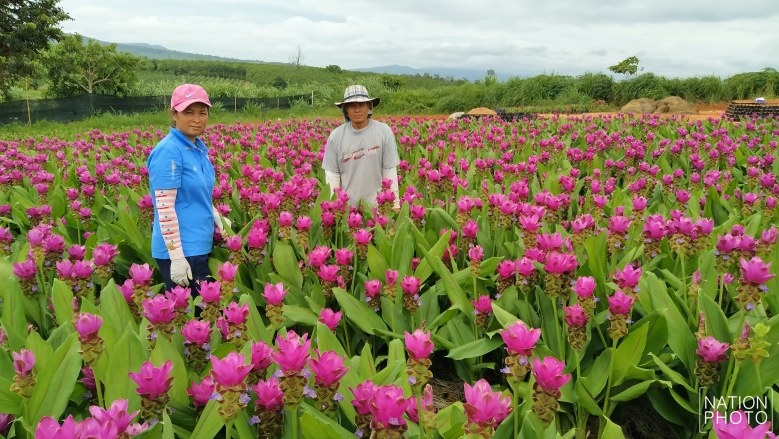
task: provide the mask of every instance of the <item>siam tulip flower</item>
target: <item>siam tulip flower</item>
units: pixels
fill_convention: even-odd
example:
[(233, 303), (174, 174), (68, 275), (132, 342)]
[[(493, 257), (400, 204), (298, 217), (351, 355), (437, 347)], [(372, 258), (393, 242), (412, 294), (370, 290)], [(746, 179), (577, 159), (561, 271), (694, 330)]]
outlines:
[(132, 264), (129, 270), (129, 274), (135, 285), (144, 286), (150, 286), (152, 280), (153, 272), (148, 263), (144, 264)]
[(10, 390), (24, 398), (30, 397), (37, 381), (35, 377), (34, 370), (36, 359), (35, 355), (32, 350), (22, 349), (18, 352), (12, 352), (13, 365), (15, 373)]
[(331, 249), (326, 246), (316, 246), (307, 256), (307, 265), (313, 269), (318, 269), (326, 263), (330, 257)]
[(68, 259), (72, 262), (84, 260), (86, 252), (86, 246), (74, 244), (67, 248)]
[(351, 402), (356, 411), (355, 422), (356, 431), (355, 435), (360, 438), (364, 437), (369, 432), (371, 420), (371, 406), (376, 392), (378, 388), (372, 381), (367, 380), (357, 385), (355, 388), (349, 388), (354, 397)]
[(191, 292), (190, 288), (177, 285), (172, 288), (172, 289), (165, 291), (165, 295), (169, 300), (173, 302), (173, 305), (176, 316), (173, 322), (174, 326), (179, 327), (183, 325), (187, 320), (189, 311), (191, 310), (190, 306)]
[(68, 415), (60, 425), (58, 421), (52, 417), (48, 416), (43, 417), (39, 422), (35, 431), (35, 439), (65, 439), (78, 438), (81, 436), (76, 432), (80, 429), (77, 422), (74, 419), (72, 415)]
[(348, 371), (348, 367), (344, 366), (344, 359), (338, 355), (335, 351), (326, 351), (321, 353), (316, 349), (315, 357), (311, 358), (308, 363), (310, 368), (314, 375), (314, 390), (316, 401), (316, 408), (328, 416), (333, 416), (337, 409), (337, 402), (343, 400), (343, 396), (338, 393), (340, 381)]
[(574, 305), (563, 308), (565, 315), (564, 320), (568, 327), (568, 340), (570, 345), (576, 350), (581, 350), (586, 342), (586, 326), (589, 320), (589, 313), (578, 303), (574, 304)]
[(726, 361), (728, 357), (727, 352), (729, 345), (728, 343), (720, 342), (711, 336), (698, 339), (698, 348), (696, 351), (697, 358), (695, 372), (700, 386), (705, 387), (710, 387), (719, 382), (719, 369), (722, 362)]
[(320, 266), (317, 275), (318, 276), (323, 285), (322, 293), (326, 300), (333, 296), (333, 287), (340, 286), (344, 283), (342, 275), (340, 276), (341, 269), (338, 265), (332, 264), (328, 264)]
[(244, 355), (233, 351), (227, 354), (222, 360), (213, 355), (210, 358), (212, 367), (211, 374), (215, 387), (215, 391), (219, 396), (218, 400), (219, 404), (218, 412), (225, 421), (234, 420), (248, 403), (246, 379), (251, 370), (251, 365), (247, 365), (245, 359)]
[(547, 356), (540, 360), (534, 357), (532, 369), (535, 382), (533, 389), (533, 411), (539, 418), (548, 423), (554, 419), (556, 411), (560, 408), (557, 401), (561, 395), (560, 388), (564, 385), (571, 379), (571, 375), (563, 373), (565, 366), (563, 362), (551, 356)]
[(202, 409), (209, 401), (215, 390), (215, 383), (210, 375), (206, 375), (201, 382), (193, 382), (187, 389), (187, 394), (192, 398), (195, 409)]
[(421, 280), (419, 278), (408, 275), (401, 280), (400, 284), (403, 294), (404, 307), (411, 313), (413, 313), (418, 309), (421, 304), (421, 301), (419, 297), (419, 293), (421, 284)]
[(14, 415), (7, 413), (0, 413), (0, 436), (7, 436), (8, 433), (15, 419)]
[(284, 391), (284, 402), (286, 406), (296, 406), (301, 400), (303, 396), (305, 387), (308, 380), (303, 374), (303, 370), (308, 361), (311, 343), (306, 332), (302, 337), (290, 329), (284, 336), (278, 334), (275, 339), (277, 351), (273, 352), (272, 358), (279, 367), (279, 376), (282, 390)]
[(461, 234), (464, 240), (463, 244), (469, 245), (475, 242), (479, 229), (478, 223), (474, 220), (469, 220), (462, 226), (461, 230)]
[(264, 438), (278, 438), (282, 437), (283, 429), (283, 414), (284, 404), (283, 399), (284, 395), (279, 382), (276, 378), (272, 377), (266, 380), (259, 380), (252, 388), (256, 396), (255, 405), (255, 414), (249, 422), (257, 425), (259, 437)]
[(468, 252), (469, 264), (469, 268), (472, 275), (478, 277), (481, 272), (481, 262), (484, 256), (484, 251), (482, 247), (478, 245), (475, 245), (470, 248)]
[(626, 240), (626, 236), (629, 228), (632, 222), (629, 218), (621, 215), (614, 215), (609, 218), (608, 225), (608, 231), (607, 244), (610, 254), (614, 254), (622, 249)]
[(365, 300), (377, 313), (380, 309), (381, 304), (381, 300), (382, 285), (380, 280), (376, 279), (364, 281), (365, 295), (366, 295)]
[(642, 275), (642, 271), (641, 267), (634, 268), (632, 264), (628, 264), (621, 270), (617, 269), (613, 275), (613, 278), (618, 287), (635, 299), (639, 290), (638, 285), (640, 279)]
[(609, 333), (612, 338), (616, 340), (626, 335), (628, 331), (627, 325), (630, 323), (630, 314), (634, 300), (632, 296), (627, 295), (619, 289), (613, 295), (608, 298), (609, 304), (609, 310), (611, 314), (609, 317), (610, 322)]
[(417, 329), (412, 333), (405, 332), (404, 338), (407, 354), (408, 352), (407, 369), (409, 383), (417, 389), (421, 389), (433, 375), (429, 370), (432, 364), (430, 357), (435, 347), (431, 339), (431, 332)]
[[(238, 290), (235, 286), (235, 280), (239, 267), (238, 265), (235, 265), (228, 261), (220, 264), (217, 267), (216, 279), (220, 283), (222, 292), (238, 293)], [(224, 295), (222, 299), (227, 300), (229, 296)]]
[(103, 320), (101, 316), (87, 313), (79, 313), (74, 323), (75, 327), (81, 347), (83, 359), (86, 363), (91, 364), (100, 354), (103, 350), (103, 339), (97, 334), (102, 326)]
[[(433, 395), (433, 389), (430, 384), (426, 384), (422, 392), (422, 396), (412, 396), (409, 404), (406, 410), (406, 413), (411, 421), (416, 423), (423, 427), (428, 433), (436, 430), (435, 418), (436, 412)], [(419, 411), (421, 408), (421, 417)]]
[(201, 372), (205, 367), (210, 356), (210, 343), (212, 327), (208, 321), (200, 320), (189, 320), (182, 327), (181, 333), (184, 338), (184, 345), (186, 346), (184, 352), (188, 361), (196, 372)]
[(0, 257), (2, 257), (11, 254), (11, 247), (14, 240), (14, 236), (11, 232), (10, 227), (0, 227)]
[(500, 371), (509, 375), (508, 380), (510, 385), (513, 387), (523, 380), (529, 370), (528, 358), (532, 353), (541, 335), (541, 330), (537, 328), (530, 329), (523, 321), (519, 320), (504, 329), (500, 330), (500, 334), (506, 346), (508, 356), (504, 360), (506, 367)]
[(21, 262), (13, 262), (13, 273), (19, 281), (23, 292), (26, 296), (31, 297), (35, 296), (39, 291), (39, 287), (37, 283), (36, 276), (38, 272), (36, 261), (30, 258), (29, 258)]
[(173, 323), (177, 315), (175, 308), (175, 302), (162, 294), (158, 294), (154, 296), (146, 299), (142, 303), (143, 315), (149, 322), (147, 326), (150, 348), (153, 349), (157, 337), (161, 334), (165, 336), (170, 341), (171, 337), (175, 330)]
[(776, 439), (777, 437), (771, 431), (771, 422), (766, 421), (753, 427), (749, 424), (750, 416), (742, 410), (738, 410), (730, 413), (722, 414), (716, 411), (712, 417), (713, 430), (718, 439)]
[(320, 312), (319, 316), (318, 321), (323, 324), (331, 331), (335, 331), (339, 324), (342, 317), (342, 311), (335, 312), (330, 308), (323, 308)]
[(489, 319), (493, 315), (492, 300), (489, 295), (482, 295), (471, 302), (474, 308), (473, 315), (474, 313), (475, 318), (474, 322), (475, 326), (481, 329), (486, 329)]
[(503, 260), (496, 266), (496, 273), (498, 274), (497, 287), (498, 294), (502, 294), (505, 290), (507, 288), (515, 283), (517, 269), (515, 261), (508, 259), (507, 260)]
[(511, 396), (493, 391), (487, 380), (481, 379), (472, 385), (464, 384), (465, 403), (463, 405), (466, 417), (466, 422), (464, 426), (464, 432), (468, 438), (482, 438), (487, 439), (492, 437), (494, 431), (513, 410)]
[(250, 356), (251, 371), (249, 375), (249, 382), (253, 382), (265, 378), (268, 369), (273, 362), (272, 356), (273, 352), (273, 348), (263, 341), (251, 342), (251, 358)]
[(95, 273), (100, 280), (104, 283), (113, 276), (114, 268), (114, 261), (118, 254), (118, 246), (103, 242), (95, 246), (92, 253), (92, 259), (95, 266)]
[(371, 233), (367, 229), (361, 228), (353, 233), (353, 237), (357, 251), (358, 259), (363, 260), (367, 257), (367, 253), (368, 245), (371, 241), (373, 237)]
[(223, 337), (224, 341), (228, 341), (234, 343), (239, 349), (248, 339), (247, 322), (249, 314), (249, 305), (245, 302), (242, 306), (235, 302), (231, 302), (228, 306), (222, 309), (222, 318), (227, 327), (227, 334)]
[(294, 216), (291, 212), (287, 211), (281, 211), (278, 215), (278, 223), (279, 227), (278, 234), (279, 238), (283, 241), (288, 241), (291, 237), (291, 230), (294, 223)]
[(568, 291), (562, 286), (567, 283), (566, 280), (573, 272), (578, 264), (575, 254), (553, 251), (546, 254), (544, 269), (546, 273), (545, 279), (546, 281), (545, 293), (551, 298), (556, 298), (560, 296), (567, 297)]
[(309, 216), (301, 215), (297, 217), (295, 224), (296, 234), (296, 241), (299, 248), (303, 250), (307, 249), (309, 245), (309, 231), (312, 225), (312, 220)]
[(408, 427), (403, 415), (411, 401), (403, 393), (403, 389), (395, 385), (379, 386), (374, 393), (370, 406), (371, 417), (372, 417), (370, 426), (373, 431), (372, 438), (380, 439), (401, 438)]
[(390, 300), (394, 302), (395, 296), (395, 292), (398, 276), (399, 278), (399, 273), (397, 270), (387, 269), (385, 275), (384, 293)]
[(125, 399), (118, 399), (113, 401), (107, 410), (99, 406), (90, 406), (89, 411), (93, 418), (99, 425), (106, 426), (112, 425), (119, 433), (119, 437), (123, 437), (122, 433), (128, 436), (133, 436), (138, 435), (149, 428), (148, 423), (140, 424), (132, 422), (139, 412), (128, 413), (129, 402)]
[(351, 212), (347, 219), (347, 226), (351, 229), (355, 230), (363, 227), (363, 219), (362, 215), (358, 212)]
[(249, 255), (249, 260), (256, 263), (261, 263), (263, 260), (266, 253), (265, 249), (269, 239), (268, 230), (263, 227), (257, 227), (255, 222), (255, 225), (249, 231), (246, 237), (247, 247)]
[(198, 306), (201, 308), (202, 318), (212, 323), (215, 322), (222, 299), (222, 292), (220, 283), (216, 281), (209, 281), (205, 280), (200, 282), (199, 294), (201, 301)]
[(739, 282), (738, 293), (735, 299), (747, 311), (751, 311), (756, 306), (761, 303), (763, 294), (769, 290), (766, 283), (775, 277), (775, 274), (771, 273), (771, 262), (764, 262), (760, 257), (756, 256), (749, 260), (742, 258), (740, 261), (740, 270), (741, 278)]
[(172, 386), (173, 377), (170, 373), (173, 367), (172, 361), (168, 360), (159, 367), (148, 361), (143, 363), (139, 372), (131, 372), (127, 375), (137, 384), (136, 392), (141, 396), (141, 418), (145, 420), (161, 420), (163, 411), (166, 407), (169, 400), (168, 392)]

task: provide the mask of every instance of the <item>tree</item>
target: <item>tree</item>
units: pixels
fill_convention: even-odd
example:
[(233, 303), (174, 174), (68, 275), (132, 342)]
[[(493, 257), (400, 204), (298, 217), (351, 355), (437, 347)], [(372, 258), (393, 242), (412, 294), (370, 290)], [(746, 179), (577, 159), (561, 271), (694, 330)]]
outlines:
[(23, 78), (31, 76), (35, 69), (35, 62), (43, 51), (48, 48), (51, 41), (59, 41), (64, 35), (57, 25), (61, 22), (72, 18), (56, 5), (60, 0), (4, 0), (0, 6), (0, 94), (7, 99), (10, 95), (10, 88)]
[(303, 61), (304, 57), (301, 46), (297, 44), (296, 51), (289, 59), (290, 63), (291, 64), (297, 67), (301, 66)]
[(340, 66), (336, 65), (329, 65), (325, 67), (325, 70), (331, 73), (335, 73), (338, 74), (342, 73), (342, 70)]
[(617, 74), (625, 74), (630, 76), (634, 76), (638, 72), (639, 68), (638, 66), (640, 61), (636, 56), (631, 56), (622, 61), (617, 64), (608, 67), (609, 70)]
[(288, 83), (285, 79), (280, 76), (277, 76), (274, 80), (272, 84), (272, 86), (279, 90), (283, 90), (287, 88), (288, 87)]
[(138, 80), (135, 72), (140, 65), (142, 59), (128, 53), (116, 51), (117, 44), (103, 45), (93, 39), (84, 44), (84, 38), (77, 34), (65, 36), (60, 43), (53, 46), (45, 55), (45, 64), (48, 69), (48, 75), (51, 85), (49, 93), (55, 97), (63, 97), (97, 93), (101, 94), (123, 96), (128, 94)]

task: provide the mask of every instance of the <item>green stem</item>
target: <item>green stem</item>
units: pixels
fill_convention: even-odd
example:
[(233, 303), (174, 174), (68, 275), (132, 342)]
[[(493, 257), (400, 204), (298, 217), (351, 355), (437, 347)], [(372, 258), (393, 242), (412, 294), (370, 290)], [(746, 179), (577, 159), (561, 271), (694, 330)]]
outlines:
[(518, 389), (514, 386), (512, 386), (512, 406), (514, 410), (513, 417), (513, 430), (514, 434), (513, 437), (515, 438), (519, 437), (518, 432), (519, 434), (519, 416), (520, 412), (518, 409)]
[[(581, 439), (585, 438), (585, 432), (587, 416), (581, 404), (576, 404), (576, 423), (577, 427), (576, 430), (575, 435), (577, 439)], [(579, 351), (574, 349), (574, 353), (576, 365), (576, 379), (581, 380), (580, 355)]]
[[(740, 360), (735, 360), (735, 367), (732, 376), (729, 375), (729, 379), (728, 386), (726, 392), (723, 397), (726, 401), (730, 396), (739, 373), (741, 362)], [(730, 370), (730, 364), (729, 367)]]
[(287, 408), (287, 413), (290, 418), (291, 434), (292, 439), (300, 439), (299, 429), (298, 406), (299, 405), (295, 405)]
[(609, 400), (612, 386), (613, 368), (615, 353), (616, 351), (617, 339), (612, 339), (612, 346), (614, 351), (611, 355), (609, 361), (608, 375), (607, 379), (606, 392), (604, 400), (604, 404), (603, 409), (604, 416), (610, 416), (610, 405)]
[(560, 360), (565, 361), (565, 352), (563, 338), (562, 334), (563, 328), (558, 315), (557, 301), (555, 298), (553, 301), (553, 313), (555, 322), (556, 332), (557, 342), (558, 340), (559, 351), (558, 353)]
[(226, 439), (231, 439), (232, 429), (232, 427), (234, 422), (232, 419), (225, 424), (225, 435)]
[(420, 438), (426, 438), (425, 430), (422, 411), (422, 394), (423, 392), (421, 386), (416, 385), (412, 387), (412, 388), (416, 401), (417, 408), (418, 426), (420, 433)]

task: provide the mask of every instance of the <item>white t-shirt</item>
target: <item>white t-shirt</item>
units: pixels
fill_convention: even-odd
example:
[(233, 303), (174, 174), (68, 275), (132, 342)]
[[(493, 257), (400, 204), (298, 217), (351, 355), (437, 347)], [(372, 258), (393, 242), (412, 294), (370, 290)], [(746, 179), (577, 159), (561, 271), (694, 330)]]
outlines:
[(375, 205), (377, 194), (381, 189), (382, 173), (384, 169), (391, 169), (397, 167), (400, 161), (394, 134), (387, 124), (370, 119), (368, 125), (360, 129), (353, 128), (351, 123), (347, 122), (332, 131), (325, 145), (325, 152), (323, 160), (323, 168), (327, 171), (340, 174), (341, 188), (349, 195), (349, 203), (355, 205), (361, 198), (371, 205)]

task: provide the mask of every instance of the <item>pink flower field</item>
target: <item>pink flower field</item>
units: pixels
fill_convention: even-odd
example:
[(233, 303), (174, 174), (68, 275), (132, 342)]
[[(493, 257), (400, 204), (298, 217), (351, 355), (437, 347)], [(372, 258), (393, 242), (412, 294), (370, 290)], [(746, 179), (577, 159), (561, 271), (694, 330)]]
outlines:
[(165, 290), (150, 251), (152, 209), (144, 161), (166, 131), (86, 132), (76, 136), (0, 140), (0, 434), (7, 438), (464, 438), (773, 438), (779, 421), (779, 252), (779, 151), (779, 119), (708, 120), (619, 114), (537, 118), (513, 122), (488, 117), (455, 120), (415, 117), (384, 117), (395, 133), (401, 155), (399, 211), (387, 180), (377, 208), (352, 209), (341, 192), (330, 194), (320, 165), (328, 133), (340, 122), (320, 119), (210, 125), (203, 137), (217, 172), (213, 204), (232, 223), (224, 235), (217, 231), (210, 263), (213, 277), (193, 300), (187, 287)]

